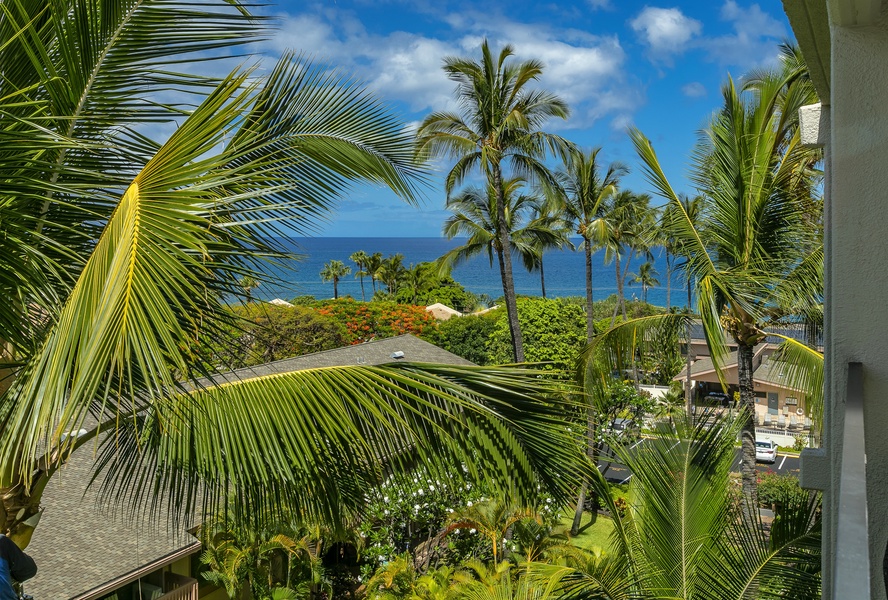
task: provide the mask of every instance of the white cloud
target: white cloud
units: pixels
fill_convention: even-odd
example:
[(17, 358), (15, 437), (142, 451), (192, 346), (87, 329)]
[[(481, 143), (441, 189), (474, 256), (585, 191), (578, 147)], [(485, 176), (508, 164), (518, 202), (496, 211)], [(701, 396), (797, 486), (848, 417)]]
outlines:
[(721, 19), (731, 23), (734, 33), (705, 40), (704, 45), (711, 59), (724, 66), (738, 66), (744, 69), (761, 64), (775, 64), (779, 55), (777, 44), (786, 37), (787, 33), (782, 23), (762, 10), (758, 4), (753, 4), (748, 7), (742, 7), (734, 0), (727, 0), (722, 7), (720, 14)]
[[(270, 44), (270, 53), (278, 54), (286, 48), (295, 46), (354, 72), (385, 98), (402, 102), (413, 112), (454, 108), (453, 84), (440, 69), (445, 56), (475, 56), (482, 39), (488, 37), (495, 49), (507, 43), (513, 44), (517, 59), (536, 58), (546, 64), (539, 86), (561, 96), (571, 107), (575, 115), (568, 127), (591, 125), (591, 120), (630, 114), (640, 103), (638, 93), (624, 75), (626, 56), (616, 36), (595, 36), (579, 30), (550, 30), (536, 24), (530, 25), (497, 18), (495, 30), (489, 30), (490, 16), (480, 12), (463, 11), (451, 20), (460, 26), (454, 28), (454, 35), (443, 38), (398, 31), (383, 35), (371, 33), (348, 12), (330, 8), (321, 13), (285, 16), (281, 34)], [(613, 96), (622, 97), (622, 102), (614, 102)]]
[(681, 88), (682, 92), (685, 96), (693, 98), (697, 98), (705, 96), (707, 93), (706, 89), (702, 83), (698, 82), (691, 82), (686, 84)]
[(594, 10), (610, 10), (612, 7), (610, 0), (587, 0), (587, 4)]
[(682, 53), (692, 40), (702, 32), (702, 24), (698, 21), (685, 15), (677, 8), (662, 8), (646, 6), (629, 24), (632, 28), (644, 41), (648, 46), (653, 58), (668, 61), (672, 55)]

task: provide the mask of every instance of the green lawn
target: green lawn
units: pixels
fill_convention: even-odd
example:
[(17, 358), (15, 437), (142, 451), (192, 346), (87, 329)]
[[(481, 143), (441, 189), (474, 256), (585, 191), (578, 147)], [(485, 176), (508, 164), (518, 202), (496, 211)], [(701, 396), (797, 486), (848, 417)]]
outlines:
[[(587, 511), (583, 517), (578, 535), (572, 539), (572, 543), (577, 547), (589, 550), (597, 548), (607, 552), (610, 548), (610, 537), (614, 527), (613, 522), (610, 518), (598, 515), (595, 524), (591, 523), (591, 516)], [(565, 514), (561, 519), (561, 524), (569, 530), (572, 523), (573, 513)]]

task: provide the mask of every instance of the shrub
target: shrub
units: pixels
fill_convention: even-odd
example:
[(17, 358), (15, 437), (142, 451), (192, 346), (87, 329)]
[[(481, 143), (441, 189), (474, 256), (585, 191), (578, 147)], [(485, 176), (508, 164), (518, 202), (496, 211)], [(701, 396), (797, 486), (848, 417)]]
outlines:
[(310, 308), (300, 306), (284, 307), (267, 304), (259, 304), (236, 308), (234, 312), (248, 321), (239, 339), (241, 363), (246, 366), (256, 365), (291, 357), (342, 347), (348, 343), (348, 333), (342, 325)]
[[(586, 341), (585, 311), (578, 305), (564, 302), (559, 299), (519, 298), (517, 304), (526, 360), (530, 362), (552, 362), (551, 368), (571, 369)], [(493, 363), (507, 363), (513, 361), (511, 339), (506, 312), (502, 311), (490, 338), (488, 347), (489, 361)]]
[(769, 470), (759, 474), (757, 478), (758, 484), (758, 492), (759, 502), (762, 506), (769, 507), (773, 505), (784, 505), (791, 501), (798, 500), (800, 496), (807, 496), (808, 492), (804, 490), (800, 487), (798, 478), (790, 475), (782, 476), (773, 471)]
[(500, 311), (493, 311), (484, 315), (455, 318), (439, 323), (437, 330), (437, 336), (432, 341), (444, 349), (479, 365), (486, 365), (491, 363), (487, 350), (488, 341), (496, 326)]
[(360, 302), (350, 299), (341, 299), (320, 305), (317, 310), (321, 315), (331, 318), (344, 326), (348, 332), (349, 342), (353, 344), (365, 342), (372, 339), (391, 337), (408, 333), (419, 335), (427, 334), (438, 326), (435, 318), (421, 306), (406, 305), (388, 301)]

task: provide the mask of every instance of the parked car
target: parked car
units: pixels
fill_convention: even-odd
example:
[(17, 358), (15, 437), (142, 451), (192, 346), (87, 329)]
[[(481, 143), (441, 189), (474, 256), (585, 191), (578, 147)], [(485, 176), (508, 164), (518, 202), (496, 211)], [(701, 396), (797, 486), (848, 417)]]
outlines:
[(767, 462), (772, 464), (776, 462), (778, 445), (777, 443), (771, 440), (756, 440), (756, 461)]

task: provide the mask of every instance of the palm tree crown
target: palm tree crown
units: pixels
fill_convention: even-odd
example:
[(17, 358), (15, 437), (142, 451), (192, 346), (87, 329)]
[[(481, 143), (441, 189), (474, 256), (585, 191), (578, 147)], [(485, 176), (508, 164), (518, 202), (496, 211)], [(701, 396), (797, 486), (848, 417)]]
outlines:
[(517, 314), (504, 199), (505, 194), (503, 167), (508, 165), (515, 175), (531, 179), (551, 179), (551, 175), (541, 160), (547, 151), (564, 152), (570, 145), (560, 137), (543, 132), (541, 128), (550, 118), (566, 118), (569, 112), (566, 104), (555, 95), (545, 91), (528, 89), (528, 85), (541, 75), (544, 66), (536, 60), (517, 62), (508, 60), (513, 54), (512, 46), (505, 46), (495, 57), (486, 40), (481, 45), (480, 61), (454, 57), (445, 59), (444, 69), (450, 79), (457, 83), (456, 93), (461, 109), (461, 113), (435, 112), (425, 118), (418, 131), (417, 147), (421, 156), (438, 155), (456, 158), (456, 163), (444, 180), (448, 197), (472, 170), (479, 169), (495, 192), (499, 243), (503, 250), (499, 255), (500, 268), (515, 357), (518, 362), (525, 360)]

